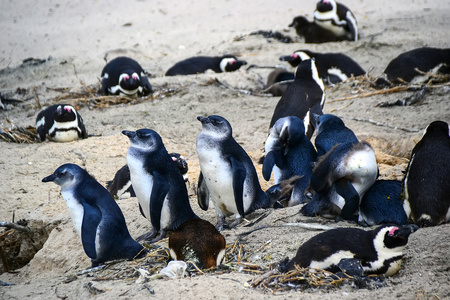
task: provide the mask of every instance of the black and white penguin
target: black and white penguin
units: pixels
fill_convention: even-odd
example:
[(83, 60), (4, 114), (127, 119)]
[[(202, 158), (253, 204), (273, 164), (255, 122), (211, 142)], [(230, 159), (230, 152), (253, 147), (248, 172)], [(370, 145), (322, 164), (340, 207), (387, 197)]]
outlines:
[(39, 112), (36, 119), (36, 128), (40, 141), (44, 141), (47, 136), (50, 140), (58, 142), (67, 142), (79, 139), (83, 139), (88, 137), (88, 135), (82, 118), (72, 105), (64, 104), (56, 104), (48, 107)]
[(218, 218), (216, 229), (222, 230), (225, 223), (225, 217), (233, 216), (237, 219), (229, 226), (232, 228), (238, 225), (246, 215), (257, 209), (270, 207), (269, 197), (262, 191), (255, 168), (251, 159), (245, 151), (235, 140), (232, 135), (232, 128), (229, 122), (224, 118), (220, 116), (213, 115), (208, 117), (200, 116), (196, 118), (202, 123), (202, 130), (197, 139), (196, 148), (201, 170), (198, 183), (198, 201), (199, 205), (203, 210), (207, 210), (209, 205), (209, 197), (212, 201)]
[(382, 224), (390, 224), (403, 225), (407, 224), (407, 216), (403, 207), (402, 186), (402, 182), (397, 180), (377, 180), (365, 193), (360, 203), (359, 210), (358, 223), (363, 226), (370, 226)]
[(143, 216), (151, 222), (153, 228), (149, 233), (139, 238), (154, 242), (160, 240), (166, 236), (167, 231), (173, 230), (186, 221), (197, 218), (190, 205), (187, 189), (182, 176), (166, 149), (159, 134), (153, 130), (149, 129), (140, 129), (136, 131), (123, 131), (121, 132), (129, 138), (131, 144), (127, 153), (127, 162), (130, 172), (130, 176), (133, 188), (138, 199), (140, 210)]
[(165, 75), (168, 76), (185, 75), (201, 73), (205, 73), (207, 70), (211, 70), (217, 73), (226, 72), (230, 72), (238, 70), (242, 65), (246, 65), (248, 63), (243, 60), (239, 60), (236, 56), (232, 55), (226, 55), (222, 56), (202, 56), (192, 57), (178, 62), (170, 68), (167, 71)]
[(319, 157), (314, 167), (311, 177), (309, 191), (314, 193), (312, 199), (301, 209), (301, 213), (307, 216), (312, 216), (321, 215), (325, 217), (332, 217), (339, 216), (347, 220), (352, 220), (356, 219), (360, 202), (365, 193), (375, 182), (378, 176), (378, 168), (374, 151), (368, 143), (363, 142), (361, 143), (344, 143), (335, 145), (332, 149), (325, 154)]
[(331, 148), (337, 144), (342, 143), (358, 143), (359, 141), (353, 131), (347, 127), (342, 120), (337, 116), (330, 114), (319, 115), (317, 114), (313, 114), (314, 125), (316, 132), (315, 145), (319, 156), (321, 156), (328, 152)]
[(339, 41), (340, 39), (332, 32), (321, 27), (314, 22), (310, 22), (306, 17), (302, 16), (298, 16), (293, 19), (293, 21), (287, 26), (292, 27), (296, 30), (297, 35), (304, 38), (305, 43), (322, 43)]
[(124, 217), (119, 207), (107, 190), (87, 172), (77, 165), (73, 164), (65, 164), (57, 168), (53, 174), (44, 178), (42, 182), (50, 182), (52, 181), (61, 187), (61, 193), (67, 205), (69, 213), (76, 231), (82, 242), (84, 250), (87, 255), (91, 260), (93, 267), (108, 261), (119, 259), (131, 259), (137, 256), (142, 252), (144, 248), (130, 236)]
[[(417, 70), (424, 72), (435, 74), (439, 73), (446, 74), (450, 74), (450, 48), (444, 49), (438, 48), (424, 47), (411, 50), (403, 53), (399, 55), (390, 62), (384, 71), (385, 74), (388, 81), (392, 83), (421, 83), (428, 80), (429, 76), (419, 73)], [(385, 80), (381, 78), (377, 80), (377, 84), (381, 85), (385, 84)]]
[(278, 59), (282, 61), (287, 61), (291, 66), (296, 67), (304, 60), (314, 58), (318, 73), (320, 78), (329, 83), (336, 83), (344, 81), (350, 77), (363, 75), (366, 73), (362, 67), (350, 57), (341, 53), (319, 53), (306, 50), (298, 50), (293, 53), (294, 54), (282, 56)]
[(361, 266), (366, 275), (375, 274), (389, 276), (393, 276), (400, 270), (403, 256), (403, 251), (407, 244), (409, 236), (419, 228), (415, 224), (400, 226), (385, 225), (380, 226), (375, 229), (368, 231), (357, 228), (338, 228), (329, 230), (313, 237), (300, 246), (295, 257), (289, 261), (285, 261), (280, 266), (281, 270), (285, 272), (295, 269), (295, 266), (324, 269), (334, 272), (339, 271), (338, 264), (344, 259), (350, 259), (359, 260)]
[(404, 205), (405, 210), (408, 216), (413, 222), (421, 227), (438, 225), (450, 221), (450, 140), (448, 123), (441, 121), (434, 121), (428, 126), (424, 135), (421, 140), (417, 143), (413, 149), (403, 182), (404, 194), (405, 198)]
[(201, 219), (194, 219), (185, 222), (179, 226), (176, 230), (172, 231), (169, 236), (168, 246), (170, 251), (170, 256), (175, 260), (180, 260), (193, 262), (199, 269), (206, 269), (218, 266), (221, 264), (225, 255), (226, 242), (224, 237), (212, 224), (205, 220)]
[(295, 116), (303, 121), (308, 138), (311, 138), (314, 130), (311, 120), (311, 113), (322, 114), (322, 109), (325, 100), (324, 93), (324, 86), (322, 81), (319, 77), (315, 64), (314, 59), (302, 61), (295, 71), (295, 80), (290, 84), (285, 92), (282, 96), (277, 104), (272, 117), (269, 128), (272, 128), (278, 119), (289, 116)]
[(144, 70), (138, 62), (128, 57), (117, 57), (106, 64), (101, 73), (101, 93), (104, 95), (118, 95), (120, 94), (133, 97), (138, 96), (145, 96), (152, 93), (152, 87), (148, 79)]
[(264, 91), (265, 93), (269, 93), (273, 95), (274, 96), (282, 96), (287, 89), (287, 88), (291, 82), (292, 83), (295, 78), (294, 72), (290, 72), (283, 68), (276, 68), (275, 70), (270, 73), (269, 74), (267, 80), (266, 88)]
[(306, 136), (303, 122), (298, 118), (293, 116), (278, 119), (274, 126), (270, 129), (270, 133), (265, 143), (265, 156), (262, 170), (264, 179), (269, 181), (273, 170), (275, 185), (296, 175), (301, 176), (296, 182), (287, 206), (293, 206), (302, 203), (306, 200), (304, 194), (309, 182), (312, 172), (312, 166), (317, 158), (317, 153), (310, 140)]
[(358, 32), (358, 28), (356, 19), (352, 12), (344, 5), (334, 0), (320, 0), (317, 4), (316, 9), (314, 12), (314, 20), (317, 25), (322, 27), (323, 29), (327, 30), (335, 35), (337, 39), (341, 40), (358, 41), (359, 36)]

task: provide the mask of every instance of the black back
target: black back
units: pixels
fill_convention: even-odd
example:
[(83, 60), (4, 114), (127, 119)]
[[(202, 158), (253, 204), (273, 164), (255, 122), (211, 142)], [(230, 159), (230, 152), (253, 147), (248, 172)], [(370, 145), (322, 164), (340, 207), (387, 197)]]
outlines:
[(224, 69), (228, 72), (237, 70), (247, 62), (240, 60), (235, 56), (233, 55), (226, 55), (222, 56), (198, 56), (189, 58), (178, 62), (166, 71), (166, 76), (185, 75), (203, 73), (207, 71), (207, 70), (211, 70), (217, 73), (221, 73), (220, 62), (225, 58), (233, 58), (237, 61), (231, 65), (227, 65)]
[(297, 34), (305, 39), (305, 43), (322, 43), (338, 41), (341, 40), (331, 32), (321, 27), (313, 22), (309, 22), (304, 16), (296, 16), (293, 20), (289, 27), (295, 28)]

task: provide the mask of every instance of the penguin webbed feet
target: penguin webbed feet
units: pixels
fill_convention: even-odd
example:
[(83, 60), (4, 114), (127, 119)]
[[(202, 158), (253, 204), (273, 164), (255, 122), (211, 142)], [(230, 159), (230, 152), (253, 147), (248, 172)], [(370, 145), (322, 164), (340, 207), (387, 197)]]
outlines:
[(135, 240), (139, 242), (144, 241), (150, 243), (154, 243), (162, 239), (166, 236), (166, 231), (164, 230), (160, 230), (158, 236), (158, 230), (157, 230), (153, 228), (152, 230), (147, 233), (140, 236)]

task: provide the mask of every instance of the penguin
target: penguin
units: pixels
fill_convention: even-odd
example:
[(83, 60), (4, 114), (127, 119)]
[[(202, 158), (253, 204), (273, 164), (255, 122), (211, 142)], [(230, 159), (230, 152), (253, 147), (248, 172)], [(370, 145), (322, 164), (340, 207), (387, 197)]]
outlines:
[(340, 40), (334, 33), (327, 30), (318, 25), (314, 22), (310, 22), (306, 17), (302, 16), (298, 16), (293, 19), (293, 21), (287, 26), (292, 27), (296, 30), (297, 35), (304, 38), (305, 43), (322, 43), (339, 41)]
[(338, 117), (334, 115), (330, 114), (322, 114), (324, 115), (313, 114), (312, 119), (314, 120), (313, 122), (316, 132), (316, 137), (314, 142), (319, 156), (326, 154), (331, 148), (337, 144), (350, 142), (351, 143), (356, 143), (360, 142), (352, 130), (345, 126), (344, 122)]
[(287, 61), (292, 67), (296, 67), (304, 60), (314, 58), (318, 73), (320, 78), (325, 82), (332, 84), (344, 81), (353, 76), (358, 76), (366, 74), (363, 68), (355, 61), (347, 55), (340, 53), (319, 53), (306, 50), (298, 50), (293, 53), (294, 54), (281, 56), (279, 59), (282, 61)]
[(434, 121), (427, 127), (424, 135), (420, 141), (416, 144), (412, 151), (409, 163), (403, 181), (404, 195), (405, 199), (404, 204), (404, 208), (409, 218), (413, 222), (421, 227), (434, 226), (450, 221), (450, 140), (448, 123), (441, 121)]
[(170, 255), (172, 259), (177, 260), (189, 261), (193, 263), (200, 269), (206, 269), (219, 266), (223, 261), (225, 254), (226, 242), (224, 237), (212, 224), (205, 220), (201, 219), (195, 219), (184, 222), (177, 229), (170, 233), (168, 244)]
[[(137, 197), (131, 184), (130, 173), (128, 165), (125, 165), (117, 171), (115, 175), (113, 180), (107, 182), (106, 188), (114, 198), (120, 199), (123, 194), (128, 193), (130, 194), (130, 197)], [(188, 164), (183, 155), (176, 153), (170, 153), (172, 160), (175, 164), (182, 175), (185, 182), (189, 181), (188, 180)]]
[(242, 65), (246, 65), (248, 63), (243, 60), (239, 60), (236, 56), (232, 55), (225, 55), (223, 56), (202, 56), (192, 57), (178, 62), (170, 68), (166, 72), (165, 76), (188, 75), (191, 74), (204, 73), (208, 70), (211, 70), (217, 73), (226, 72), (230, 72), (238, 70)]
[(232, 128), (229, 122), (225, 118), (215, 115), (207, 117), (198, 116), (197, 118), (202, 124), (202, 131), (197, 138), (196, 149), (199, 160), (201, 171), (198, 182), (198, 190), (197, 194), (199, 206), (204, 210), (207, 210), (209, 205), (209, 197), (212, 200), (218, 219), (216, 226), (217, 230), (223, 230), (225, 223), (225, 217), (233, 216), (237, 219), (229, 226), (232, 228), (238, 225), (246, 215), (260, 208), (270, 208), (270, 204), (268, 195), (262, 191), (255, 168), (251, 159), (245, 151), (235, 140), (232, 135)]
[(355, 216), (357, 215), (360, 202), (365, 193), (375, 182), (378, 176), (378, 168), (374, 151), (368, 142), (362, 142), (360, 143), (344, 143), (336, 145), (324, 155), (320, 156), (315, 164), (307, 191), (314, 191), (315, 193), (310, 201), (301, 209), (301, 213), (307, 216), (321, 215), (325, 217), (339, 216), (347, 220), (356, 220)]
[(82, 242), (85, 253), (91, 260), (93, 268), (108, 261), (120, 259), (132, 259), (144, 252), (143, 246), (134, 240), (130, 235), (126, 225), (125, 219), (119, 207), (107, 190), (86, 171), (77, 165), (73, 164), (65, 164), (57, 168), (53, 174), (42, 179), (42, 182), (54, 182), (61, 187), (61, 193), (67, 205), (69, 213), (76, 231)]
[[(437, 73), (450, 74), (450, 48), (444, 49), (440, 48), (422, 47), (405, 52), (399, 55), (390, 62), (384, 71), (385, 76), (389, 82), (394, 84), (409, 83), (418, 84), (428, 80), (428, 76), (419, 73), (417, 70), (424, 72), (436, 74)], [(376, 85), (381, 86), (387, 84), (385, 79), (381, 77), (377, 80)]]
[(402, 182), (398, 180), (377, 180), (366, 192), (362, 198), (359, 208), (358, 224), (365, 226), (370, 226), (382, 224), (386, 224), (407, 225), (407, 216), (403, 207), (402, 188)]
[(140, 129), (136, 131), (123, 131), (121, 132), (129, 138), (131, 144), (127, 153), (127, 162), (130, 172), (130, 177), (134, 191), (138, 199), (140, 211), (145, 218), (149, 220), (152, 226), (152, 230), (148, 233), (138, 238), (138, 240), (146, 240), (151, 242), (155, 242), (165, 237), (168, 231), (176, 229), (184, 222), (189, 220), (198, 218), (192, 210), (190, 204), (186, 186), (184, 182), (183, 178), (166, 149), (159, 134), (153, 130), (149, 129)]
[(149, 95), (153, 92), (152, 87), (146, 75), (146, 73), (139, 63), (131, 58), (122, 56), (123, 57), (117, 57), (106, 64), (101, 73), (101, 94), (106, 95), (118, 95), (120, 94), (132, 97)]
[(55, 104), (44, 109), (39, 112), (36, 119), (36, 128), (40, 141), (45, 141), (46, 137), (55, 142), (68, 142), (79, 139), (84, 139), (88, 137), (88, 135), (82, 118), (72, 105), (65, 104)]
[(408, 242), (409, 236), (417, 230), (418, 226), (411, 224), (402, 226), (384, 225), (378, 227), (372, 230), (367, 231), (357, 228), (338, 228), (329, 230), (318, 234), (307, 241), (300, 246), (295, 257), (290, 260), (286, 260), (280, 264), (281, 271), (285, 272), (296, 269), (294, 266), (324, 269), (334, 273), (340, 271), (338, 264), (344, 259), (350, 259), (359, 260), (365, 274), (370, 275), (374, 274), (378, 275), (393, 276), (400, 270), (401, 266), (404, 249)]
[(269, 93), (273, 95), (274, 96), (282, 96), (283, 94), (286, 90), (290, 83), (292, 83), (295, 78), (294, 72), (290, 72), (283, 68), (276, 68), (275, 70), (268, 74), (267, 82), (266, 86), (268, 87), (264, 90), (265, 93)]
[(324, 86), (322, 81), (319, 77), (315, 64), (314, 59), (302, 61), (296, 69), (295, 74), (295, 80), (288, 87), (286, 91), (281, 97), (276, 106), (270, 123), (269, 130), (273, 127), (277, 120), (283, 117), (291, 116), (295, 116), (302, 120), (304, 123), (306, 134), (311, 139), (314, 129), (311, 123), (311, 113), (323, 114), (322, 110), (324, 103)]
[(295, 197), (291, 197), (287, 206), (293, 206), (305, 202), (304, 192), (308, 186), (312, 171), (312, 166), (317, 158), (317, 153), (310, 140), (306, 136), (303, 122), (298, 118), (294, 116), (279, 118), (270, 131), (270, 133), (265, 143), (265, 151), (266, 155), (264, 159), (262, 172), (265, 180), (269, 181), (273, 170), (275, 185), (296, 175), (302, 176), (296, 180), (294, 191)]
[(355, 17), (353, 13), (344, 5), (334, 0), (320, 0), (317, 4), (314, 13), (314, 22), (319, 26), (335, 35), (337, 39), (341, 40), (358, 41), (359, 36), (358, 31), (357, 22)]

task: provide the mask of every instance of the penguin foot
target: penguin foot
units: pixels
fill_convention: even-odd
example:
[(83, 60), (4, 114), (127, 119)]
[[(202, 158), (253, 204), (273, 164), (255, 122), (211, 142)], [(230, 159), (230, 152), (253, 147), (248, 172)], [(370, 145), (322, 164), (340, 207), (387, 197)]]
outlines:
[(147, 233), (140, 236), (135, 240), (139, 242), (142, 241), (146, 241), (151, 243), (152, 240), (157, 236), (158, 232), (157, 230), (153, 229)]
[(231, 229), (231, 227), (225, 222), (225, 218), (221, 216), (218, 216), (218, 219), (216, 224), (215, 227), (218, 231), (223, 231), (224, 228)]

